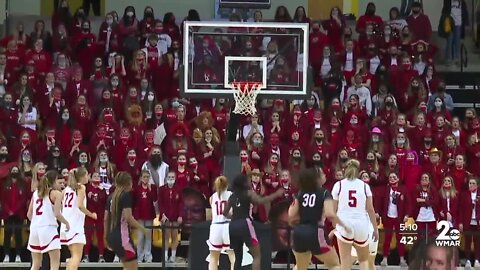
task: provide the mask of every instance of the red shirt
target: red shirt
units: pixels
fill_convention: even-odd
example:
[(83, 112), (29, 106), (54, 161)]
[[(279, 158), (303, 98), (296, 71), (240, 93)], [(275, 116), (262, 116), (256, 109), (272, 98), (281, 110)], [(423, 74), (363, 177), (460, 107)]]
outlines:
[(153, 220), (156, 216), (154, 204), (157, 202), (157, 196), (158, 190), (155, 185), (151, 185), (150, 189), (142, 184), (139, 184), (134, 190), (133, 194), (134, 200), (134, 218), (142, 220)]
[(86, 190), (87, 206), (88, 210), (92, 212), (97, 214), (97, 219), (96, 221), (88, 217), (86, 219), (87, 223), (103, 223), (103, 218), (106, 204), (107, 200), (107, 194), (105, 190), (97, 185), (97, 187), (90, 183), (86, 185)]
[(185, 168), (181, 173), (177, 167), (176, 172), (176, 186), (180, 191), (182, 190), (186, 187), (190, 186), (190, 180), (191, 182), (189, 170)]
[(178, 217), (181, 216), (183, 204), (182, 203), (181, 196), (180, 192), (176, 186), (169, 188), (167, 184), (159, 188), (158, 199), (158, 203), (160, 212), (160, 216), (164, 215), (171, 221), (177, 221)]
[(3, 186), (1, 191), (2, 209), (3, 209), (2, 214), (2, 218), (7, 218), (11, 216), (16, 216), (21, 218), (25, 218), (26, 210), (26, 203), (27, 199), (26, 194), (26, 183), (23, 189), (18, 187), (17, 183), (13, 183), (9, 186)]

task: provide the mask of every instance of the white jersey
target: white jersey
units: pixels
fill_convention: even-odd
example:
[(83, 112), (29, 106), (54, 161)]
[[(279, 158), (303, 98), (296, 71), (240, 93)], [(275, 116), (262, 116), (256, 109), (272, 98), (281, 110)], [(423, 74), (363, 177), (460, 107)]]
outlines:
[(336, 182), (332, 190), (332, 195), (334, 200), (338, 201), (338, 207), (337, 214), (340, 218), (357, 219), (368, 220), (368, 215), (366, 207), (367, 201), (367, 197), (371, 197), (372, 193), (370, 188), (368, 184), (359, 179), (349, 180), (345, 179), (340, 181)]
[(212, 224), (228, 222), (230, 220), (223, 215), (223, 211), (228, 201), (228, 200), (232, 193), (231, 191), (225, 191), (218, 196), (218, 192), (216, 192), (211, 196), (210, 201), (211, 199), (212, 215)]
[(52, 226), (57, 227), (58, 225), (57, 220), (55, 216), (53, 208), (53, 204), (50, 199), (50, 191), (46, 197), (40, 198), (37, 191), (33, 192), (32, 200), (33, 212), (30, 227), (31, 230), (36, 228), (48, 226)]
[[(69, 223), (70, 227), (70, 232), (77, 233), (84, 233), (84, 228), (85, 214), (79, 210), (77, 192), (70, 187), (68, 185), (64, 190), (63, 194), (63, 199), (62, 208), (63, 206), (62, 214)], [(61, 232), (66, 232), (66, 227), (62, 222), (61, 227)], [(83, 203), (86, 208), (86, 198), (85, 196)]]

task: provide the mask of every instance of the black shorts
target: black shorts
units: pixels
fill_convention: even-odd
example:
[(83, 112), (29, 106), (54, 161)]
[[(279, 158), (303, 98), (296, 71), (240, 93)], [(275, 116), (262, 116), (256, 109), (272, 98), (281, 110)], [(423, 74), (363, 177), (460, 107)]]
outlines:
[(238, 219), (236, 220), (232, 220), (229, 225), (230, 247), (234, 248), (235, 246), (242, 245), (245, 243), (248, 247), (255, 246), (259, 244), (253, 224), (250, 219)]
[(314, 255), (319, 255), (330, 251), (330, 247), (328, 242), (326, 240), (323, 228), (319, 228), (316, 226), (305, 224), (301, 224), (296, 226), (293, 230), (293, 251), (301, 253), (310, 251)]
[(128, 231), (128, 234), (124, 235), (121, 234), (120, 231), (113, 231), (108, 234), (107, 238), (107, 242), (109, 246), (122, 262), (127, 262), (132, 261), (137, 259), (136, 249), (130, 236), (130, 231)]

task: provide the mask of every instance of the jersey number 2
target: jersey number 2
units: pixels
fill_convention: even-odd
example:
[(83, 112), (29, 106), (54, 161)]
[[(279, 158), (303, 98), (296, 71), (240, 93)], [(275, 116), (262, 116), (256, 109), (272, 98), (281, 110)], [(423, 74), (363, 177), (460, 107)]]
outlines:
[(69, 193), (65, 193), (64, 208), (71, 208), (73, 207), (72, 202), (74, 195), (74, 193), (72, 192), (67, 192)]
[(302, 206), (305, 207), (313, 207), (315, 206), (316, 198), (316, 194), (305, 194), (303, 195), (303, 199)]
[(36, 200), (36, 215), (39, 216), (43, 214), (41, 213), (43, 213), (41, 209), (42, 209), (43, 203), (43, 199), (40, 198)]
[(216, 201), (215, 203), (216, 207), (217, 215), (223, 215), (223, 213), (225, 206), (227, 202), (224, 200), (222, 201)]
[(348, 194), (349, 194), (349, 199), (348, 203), (349, 207), (356, 207), (357, 205), (357, 199), (355, 195), (356, 195), (356, 190), (350, 190)]

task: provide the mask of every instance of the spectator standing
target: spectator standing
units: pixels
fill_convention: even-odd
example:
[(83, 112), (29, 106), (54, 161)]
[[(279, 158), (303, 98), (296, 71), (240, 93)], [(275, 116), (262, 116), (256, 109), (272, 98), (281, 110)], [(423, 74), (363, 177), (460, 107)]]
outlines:
[(387, 23), (395, 33), (395, 35), (399, 36), (398, 35), (403, 28), (408, 25), (407, 21), (403, 18), (400, 16), (400, 12), (398, 8), (396, 7), (392, 7), (389, 12), (389, 20)]
[(366, 32), (367, 25), (372, 25), (373, 27), (374, 32), (378, 32), (381, 29), (383, 29), (383, 20), (380, 16), (376, 15), (376, 8), (375, 3), (371, 2), (369, 3), (368, 3), (366, 11), (364, 15), (360, 16), (357, 22), (356, 26), (356, 30), (360, 35), (364, 35)]
[(27, 195), (28, 197), (27, 187), (18, 167), (15, 166), (11, 168), (6, 180), (1, 187), (2, 209), (2, 217), (4, 220), (5, 225), (4, 248), (5, 257), (3, 262), (10, 262), (10, 256), (9, 258), (11, 243), (11, 237), (13, 233), (15, 237), (15, 262), (21, 262), (20, 254), (23, 243), (22, 236), (23, 222), (25, 218), (24, 214), (26, 209)]
[(161, 187), (165, 185), (165, 179), (167, 175), (169, 169), (169, 165), (163, 161), (162, 155), (162, 151), (159, 146), (155, 146), (151, 149), (149, 159), (142, 165), (142, 170), (146, 170), (150, 171), (150, 182), (148, 183), (154, 184), (158, 187)]
[(453, 19), (453, 23), (451, 31), (448, 35), (447, 39), (446, 54), (445, 58), (448, 65), (452, 64), (453, 61), (456, 65), (460, 65), (460, 44), (461, 40), (465, 37), (465, 27), (469, 25), (469, 20), (466, 1), (462, 0), (444, 0), (442, 11), (442, 15), (449, 16)]
[(100, 0), (83, 0), (83, 7), (85, 11), (85, 14), (88, 16), (90, 10), (90, 6), (92, 6), (94, 16), (100, 16), (100, 4), (101, 4)]
[(427, 15), (423, 14), (423, 10), (421, 2), (414, 2), (412, 5), (412, 14), (406, 18), (409, 28), (413, 33), (414, 37), (414, 41), (423, 40), (430, 43), (431, 39), (432, 32), (432, 28), (429, 17)]

